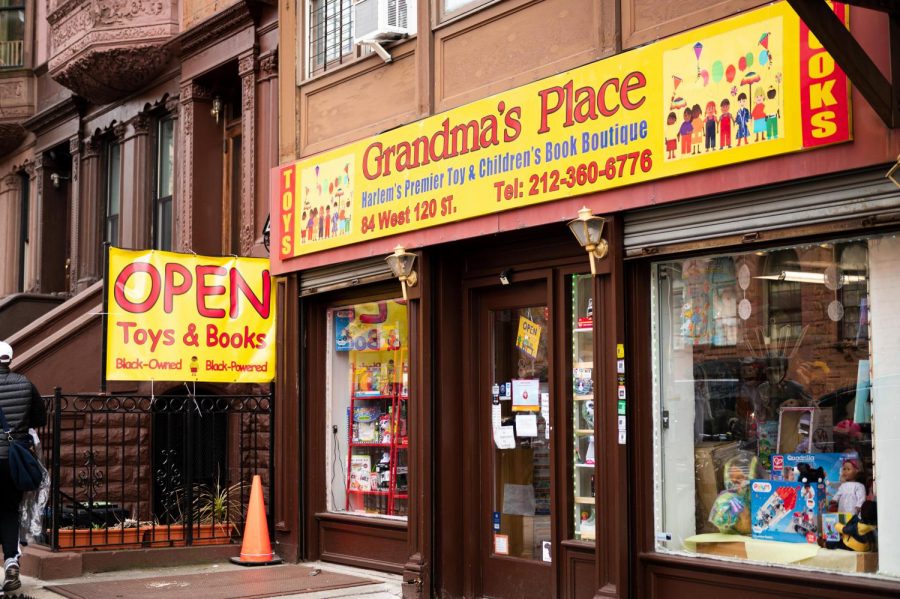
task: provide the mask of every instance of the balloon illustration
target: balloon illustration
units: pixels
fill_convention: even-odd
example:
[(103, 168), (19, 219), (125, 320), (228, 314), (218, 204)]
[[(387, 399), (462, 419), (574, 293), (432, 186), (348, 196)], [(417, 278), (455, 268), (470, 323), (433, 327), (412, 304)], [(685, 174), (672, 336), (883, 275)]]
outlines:
[(754, 59), (752, 52), (748, 52), (745, 57), (747, 65), (747, 68), (753, 67)]
[(706, 86), (708, 85), (710, 77), (710, 74), (708, 70), (704, 69), (703, 68), (700, 72), (700, 76), (703, 81), (703, 85)]
[(738, 62), (738, 67), (741, 71), (745, 71), (747, 68), (747, 62), (746, 57), (741, 56)]
[(697, 78), (699, 79), (701, 76), (700, 62), (700, 58), (703, 48), (702, 43), (698, 42), (693, 46), (694, 51), (697, 61)]
[(760, 66), (764, 66), (767, 64), (768, 60), (768, 52), (765, 50), (761, 50), (763, 51), (760, 51), (758, 59)]
[(725, 75), (727, 82), (732, 83), (735, 78), (736, 74), (736, 70), (734, 65), (729, 65), (726, 70)]
[(723, 77), (725, 69), (721, 61), (718, 60), (713, 63), (711, 72), (712, 78), (715, 83), (719, 83)]

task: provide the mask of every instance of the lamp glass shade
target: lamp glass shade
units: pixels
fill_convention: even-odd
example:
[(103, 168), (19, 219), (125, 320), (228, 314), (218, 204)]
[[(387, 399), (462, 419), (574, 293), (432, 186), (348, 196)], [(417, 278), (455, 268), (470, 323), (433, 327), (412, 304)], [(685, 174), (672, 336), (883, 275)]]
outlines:
[(397, 277), (408, 277), (413, 270), (416, 255), (405, 251), (404, 247), (396, 246), (394, 253), (386, 256), (386, 261), (393, 274)]
[(578, 217), (568, 223), (568, 226), (575, 237), (582, 247), (597, 246), (600, 242), (605, 221), (603, 217), (592, 216), (590, 209), (584, 207), (578, 211)]

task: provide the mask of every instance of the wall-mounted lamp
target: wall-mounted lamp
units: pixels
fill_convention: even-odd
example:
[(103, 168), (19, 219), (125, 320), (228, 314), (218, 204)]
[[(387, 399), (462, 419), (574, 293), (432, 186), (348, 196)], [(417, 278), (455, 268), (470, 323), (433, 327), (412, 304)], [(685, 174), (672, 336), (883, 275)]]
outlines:
[(895, 178), (895, 174), (900, 168), (900, 155), (898, 155), (897, 161), (889, 170), (886, 175), (886, 176), (895, 186), (900, 187), (900, 182)]
[(50, 173), (50, 180), (53, 187), (58, 189), (61, 185), (61, 181), (65, 180), (66, 181), (70, 180), (68, 176), (61, 175), (57, 173)]
[(578, 212), (578, 217), (567, 224), (569, 228), (582, 247), (588, 252), (592, 275), (596, 276), (596, 260), (604, 258), (608, 252), (608, 242), (602, 238), (603, 229), (606, 221), (604, 217), (593, 216), (591, 210), (583, 206)]
[(385, 259), (394, 276), (398, 278), (401, 283), (404, 301), (407, 299), (407, 287), (414, 287), (417, 283), (417, 277), (416, 273), (413, 269), (416, 255), (405, 250), (406, 249), (399, 245), (394, 248), (394, 253), (387, 256)]
[(211, 116), (215, 119), (216, 123), (219, 123), (221, 114), (223, 109), (223, 102), (219, 96), (215, 96), (212, 101), (210, 112)]

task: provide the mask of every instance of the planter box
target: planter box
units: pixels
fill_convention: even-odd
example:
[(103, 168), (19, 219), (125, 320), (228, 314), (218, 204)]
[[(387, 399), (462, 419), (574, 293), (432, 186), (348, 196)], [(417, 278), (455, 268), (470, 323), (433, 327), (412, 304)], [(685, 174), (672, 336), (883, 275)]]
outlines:
[[(229, 523), (219, 523), (215, 524), (195, 524), (193, 528), (193, 537), (192, 542), (193, 546), (227, 544), (231, 542), (232, 536), (235, 531), (233, 524)], [(186, 527), (182, 524), (175, 524), (154, 527), (146, 530), (145, 542), (152, 547), (182, 547), (186, 545)]]
[(108, 548), (123, 549), (140, 548), (145, 529), (137, 528), (126, 528), (92, 529), (62, 529), (58, 531), (59, 549), (73, 549), (77, 550), (102, 549)]

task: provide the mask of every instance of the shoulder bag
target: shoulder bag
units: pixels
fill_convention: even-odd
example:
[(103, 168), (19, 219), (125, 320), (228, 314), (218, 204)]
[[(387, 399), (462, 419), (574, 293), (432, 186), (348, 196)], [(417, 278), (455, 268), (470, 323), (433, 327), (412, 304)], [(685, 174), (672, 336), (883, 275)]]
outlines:
[(11, 429), (3, 411), (0, 406), (0, 424), (8, 442), (9, 466), (12, 479), (15, 487), (21, 491), (31, 491), (39, 488), (43, 477), (43, 468), (29, 447), (22, 442), (14, 439)]

